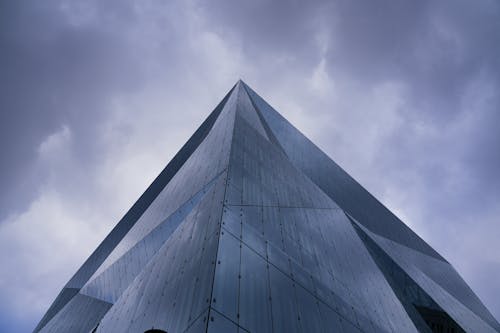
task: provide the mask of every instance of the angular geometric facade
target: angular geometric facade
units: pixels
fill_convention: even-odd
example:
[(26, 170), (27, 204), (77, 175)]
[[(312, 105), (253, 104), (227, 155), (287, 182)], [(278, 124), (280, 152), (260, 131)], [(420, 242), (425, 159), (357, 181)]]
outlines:
[(244, 83), (239, 81), (66, 285), (36, 328), (34, 332), (143, 332), (159, 330), (170, 333), (231, 332), (500, 332), (500, 325), (449, 263), (420, 238)]

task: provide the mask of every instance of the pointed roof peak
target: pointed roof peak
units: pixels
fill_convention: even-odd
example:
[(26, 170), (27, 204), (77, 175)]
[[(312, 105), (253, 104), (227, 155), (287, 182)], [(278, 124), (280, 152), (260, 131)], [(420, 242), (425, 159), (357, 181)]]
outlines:
[(241, 85), (246, 86), (246, 84), (241, 78), (239, 79), (238, 80), (236, 84), (237, 85)]
[(234, 91), (236, 92), (240, 90), (246, 91), (246, 87), (247, 87), (246, 83), (241, 79), (238, 79), (238, 80), (234, 86)]

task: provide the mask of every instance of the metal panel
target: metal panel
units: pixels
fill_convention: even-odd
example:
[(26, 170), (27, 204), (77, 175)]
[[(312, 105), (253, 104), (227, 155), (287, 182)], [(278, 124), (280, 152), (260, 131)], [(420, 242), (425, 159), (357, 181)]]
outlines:
[(213, 309), (210, 310), (208, 325), (207, 333), (238, 333), (238, 328), (237, 324)]
[(293, 281), (273, 266), (269, 266), (270, 277), (271, 301), (273, 324), (273, 328), (274, 332), (301, 332), (300, 325), (300, 315), (298, 311), (297, 301), (295, 295), (295, 286)]
[(300, 286), (296, 283), (295, 288), (299, 313), (300, 325), (303, 332), (320, 332), (324, 331), (319, 310), (319, 300), (314, 297), (310, 292)]
[(206, 333), (207, 328), (208, 314), (209, 310), (207, 309), (197, 318), (195, 320), (192, 324), (190, 324), (188, 328), (183, 332), (185, 333)]
[(251, 332), (272, 332), (271, 305), (271, 300), (269, 286), (269, 278), (266, 260), (248, 247), (243, 244), (241, 252), (241, 271), (239, 305), (239, 324), (247, 329)]
[(234, 322), (238, 322), (238, 299), (240, 279), (240, 241), (228, 233), (222, 230), (220, 234), (219, 243), (214, 281), (212, 303), (212, 307), (226, 316)]
[(76, 294), (39, 332), (48, 333), (65, 333), (69, 332), (82, 333), (87, 333), (93, 329), (111, 306), (111, 304), (82, 294)]

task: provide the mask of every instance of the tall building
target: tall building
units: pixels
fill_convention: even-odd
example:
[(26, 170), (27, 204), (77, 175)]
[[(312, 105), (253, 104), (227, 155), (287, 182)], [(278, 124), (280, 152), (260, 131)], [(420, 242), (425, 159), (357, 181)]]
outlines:
[(239, 81), (65, 286), (38, 325), (34, 332), (166, 332), (170, 333), (229, 332), (500, 332), (499, 324), (450, 264), (244, 83)]

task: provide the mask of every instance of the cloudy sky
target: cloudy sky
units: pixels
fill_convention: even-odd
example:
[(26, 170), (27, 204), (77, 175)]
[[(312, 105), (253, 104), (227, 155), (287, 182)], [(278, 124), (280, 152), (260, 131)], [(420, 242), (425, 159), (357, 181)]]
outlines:
[(496, 317), (500, 318), (500, 65), (500, 3), (494, 0), (390, 1), (197, 1), (78, 1), (0, 1), (0, 156), (0, 332), (31, 332), (60, 289), (237, 80), (244, 80), (453, 264)]

